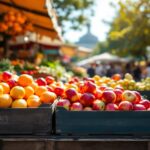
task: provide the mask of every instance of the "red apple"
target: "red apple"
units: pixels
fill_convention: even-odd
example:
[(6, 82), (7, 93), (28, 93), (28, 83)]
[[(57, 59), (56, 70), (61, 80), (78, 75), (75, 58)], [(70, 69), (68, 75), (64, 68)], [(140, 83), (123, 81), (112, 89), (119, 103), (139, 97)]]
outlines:
[(100, 100), (102, 96), (102, 91), (98, 89), (97, 88), (94, 94), (95, 98)]
[(85, 91), (84, 82), (79, 82), (78, 84), (79, 92), (81, 93), (85, 93)]
[(113, 88), (111, 87), (106, 87), (104, 91), (113, 91)]
[(124, 91), (123, 87), (119, 85), (118, 84), (115, 88), (116, 89), (120, 89), (118, 90)]
[(69, 108), (71, 104), (69, 100), (65, 99), (60, 99), (57, 104), (57, 106), (59, 106), (63, 107), (68, 110), (69, 110)]
[(64, 88), (62, 87), (57, 87), (54, 89), (54, 93), (58, 96), (62, 96), (64, 93)]
[(120, 102), (122, 99), (122, 95), (123, 91), (119, 89), (114, 89), (114, 93), (116, 94), (116, 103)]
[(72, 104), (70, 108), (70, 110), (75, 111), (79, 111), (83, 110), (83, 107), (81, 103), (77, 102), (76, 102)]
[(74, 77), (73, 79), (75, 82), (79, 82), (79, 78), (78, 77)]
[(138, 103), (141, 104), (144, 106), (146, 107), (144, 108), (148, 109), (150, 106), (150, 101), (146, 99), (142, 100)]
[(92, 93), (92, 94), (96, 91), (96, 87), (95, 83), (88, 81), (84, 83), (84, 87), (85, 91), (84, 92), (88, 93)]
[(93, 94), (89, 93), (85, 93), (81, 95), (80, 100), (81, 104), (84, 106), (92, 106), (93, 103), (95, 99), (95, 96)]
[(114, 103), (116, 100), (116, 95), (113, 91), (109, 90), (111, 91), (107, 90), (105, 91), (103, 91), (102, 96), (102, 100), (106, 103)]
[(45, 79), (48, 85), (53, 83), (55, 80), (52, 76), (47, 76), (46, 79)]
[(8, 72), (9, 71), (5, 71), (2, 73), (2, 77), (3, 81), (7, 81), (11, 79), (12, 77), (12, 73)]
[(9, 84), (10, 88), (15, 87), (13, 86), (17, 86), (17, 81), (13, 79), (11, 79), (6, 82)]
[(107, 87), (108, 86), (103, 85), (98, 88), (102, 91), (104, 91)]
[(139, 103), (142, 99), (141, 94), (139, 92), (135, 91), (132, 92), (134, 92), (136, 96), (136, 100), (134, 101), (134, 105), (135, 104)]
[(122, 100), (124, 101), (128, 101), (132, 103), (134, 103), (135, 102), (137, 98), (135, 93), (132, 91), (127, 90), (123, 92), (122, 95)]
[(46, 86), (48, 90), (48, 91), (53, 92), (54, 92), (54, 89), (52, 87), (48, 86)]
[(92, 108), (90, 107), (86, 107), (82, 110), (87, 111), (92, 111)]
[(71, 80), (67, 83), (72, 84), (76, 81), (72, 80)]
[(94, 79), (88, 77), (84, 77), (86, 78), (83, 78), (83, 80), (93, 82), (94, 83), (95, 82)]
[(119, 110), (121, 110), (128, 111), (133, 109), (133, 104), (131, 102), (127, 101), (123, 101), (119, 103)]
[(80, 96), (79, 95), (75, 89), (71, 88), (65, 91), (65, 92), (67, 99), (71, 100), (71, 102), (74, 102), (79, 101)]
[(42, 78), (38, 78), (36, 81), (39, 86), (46, 86), (47, 84), (46, 80), (45, 79), (41, 77)]
[(99, 100), (95, 100), (93, 103), (93, 107), (92, 105), (93, 110), (104, 110), (105, 108), (105, 103), (103, 101)]
[(133, 110), (138, 111), (142, 111), (146, 110), (145, 106), (141, 104), (134, 104), (133, 109)]
[(119, 109), (117, 105), (113, 103), (109, 103), (106, 105), (106, 109), (104, 110), (110, 111), (114, 111)]

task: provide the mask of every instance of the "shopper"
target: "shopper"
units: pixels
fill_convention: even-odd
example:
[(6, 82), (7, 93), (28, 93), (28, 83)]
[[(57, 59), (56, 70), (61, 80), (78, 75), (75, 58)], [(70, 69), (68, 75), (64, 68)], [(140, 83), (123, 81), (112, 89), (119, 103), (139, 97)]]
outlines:
[(89, 68), (88, 67), (87, 72), (89, 76), (89, 77), (93, 77), (95, 74), (95, 65), (97, 64), (91, 64)]

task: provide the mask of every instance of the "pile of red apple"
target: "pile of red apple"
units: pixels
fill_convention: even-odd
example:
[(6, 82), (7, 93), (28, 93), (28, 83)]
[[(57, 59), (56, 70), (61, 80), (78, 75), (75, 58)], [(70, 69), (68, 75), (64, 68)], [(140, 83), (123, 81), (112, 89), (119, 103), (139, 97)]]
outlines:
[[(45, 86), (48, 92), (50, 92), (47, 103), (49, 103), (52, 101), (49, 101), (49, 97), (54, 97), (55, 100), (56, 96), (57, 96), (59, 100), (57, 104), (58, 106), (62, 106), (68, 110), (75, 111), (80, 111), (82, 110), (89, 111), (93, 110), (100, 111), (104, 110), (109, 111), (118, 111), (116, 110), (126, 111), (135, 110), (135, 111), (139, 110), (141, 111), (146, 110), (150, 111), (150, 101), (142, 97), (139, 92), (135, 91), (128, 90), (124, 90), (121, 86), (118, 85), (113, 88), (103, 84), (99, 85), (97, 84), (95, 80), (91, 78), (87, 78), (83, 80), (79, 80), (78, 78), (72, 78), (72, 80), (66, 83), (58, 82), (52, 77), (50, 76), (45, 77), (47, 78), (39, 78), (33, 81), (38, 85), (36, 86), (40, 86), (44, 87)], [(6, 82), (9, 86), (11, 88), (15, 86), (17, 86), (17, 82), (16, 82), (19, 77), (19, 76), (12, 74), (8, 72), (3, 72), (0, 76), (0, 82)]]
[(104, 111), (102, 110), (111, 111), (119, 111), (117, 110), (124, 111), (132, 111), (130, 110), (139, 111), (150, 110), (150, 101), (142, 97), (139, 92), (135, 91), (125, 90), (121, 87), (119, 86), (113, 89), (113, 88), (105, 86), (97, 86), (93, 80), (86, 80), (84, 81), (77, 81), (71, 82), (66, 84), (64, 90), (63, 87), (57, 87), (57, 91), (55, 88), (55, 93), (60, 96), (60, 98), (57, 104), (57, 106), (61, 106), (68, 110), (75, 111), (83, 111), (81, 110), (90, 111), (94, 110), (99, 111)]

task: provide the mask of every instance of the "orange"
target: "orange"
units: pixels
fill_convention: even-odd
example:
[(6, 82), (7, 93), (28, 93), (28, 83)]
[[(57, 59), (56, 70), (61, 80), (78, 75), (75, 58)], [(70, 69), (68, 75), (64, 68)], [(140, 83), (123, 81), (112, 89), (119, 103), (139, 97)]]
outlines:
[(3, 94), (4, 91), (2, 85), (0, 85), (0, 95)]
[(54, 101), (57, 97), (55, 93), (47, 91), (48, 92), (44, 92), (40, 97), (41, 101), (44, 103), (53, 103)]
[(18, 99), (14, 101), (13, 102), (11, 107), (14, 108), (27, 108), (27, 103), (25, 99)]
[(25, 89), (23, 87), (19, 86), (16, 86), (12, 88), (10, 92), (10, 96), (15, 99), (22, 99), (25, 95)]
[(34, 90), (35, 91), (38, 86), (39, 85), (35, 82), (34, 82), (30, 85)]
[(21, 75), (18, 79), (18, 81), (19, 85), (24, 86), (28, 86), (32, 84), (33, 83), (33, 79), (32, 76), (25, 74)]
[(10, 92), (10, 88), (8, 84), (4, 82), (1, 82), (0, 84), (3, 88), (3, 92), (4, 94), (8, 94)]
[(23, 89), (25, 89), (25, 94), (24, 98), (26, 99), (30, 96), (34, 94), (34, 90), (31, 86), (27, 86)]
[(35, 94), (39, 96), (43, 95), (41, 94), (47, 91), (47, 88), (44, 86), (38, 86), (35, 91)]
[(31, 95), (27, 100), (27, 103), (28, 107), (38, 107), (42, 104), (41, 103), (39, 96), (35, 95)]
[(12, 99), (10, 95), (8, 94), (3, 94), (1, 95), (0, 96), (0, 108), (6, 108), (10, 107), (12, 103)]

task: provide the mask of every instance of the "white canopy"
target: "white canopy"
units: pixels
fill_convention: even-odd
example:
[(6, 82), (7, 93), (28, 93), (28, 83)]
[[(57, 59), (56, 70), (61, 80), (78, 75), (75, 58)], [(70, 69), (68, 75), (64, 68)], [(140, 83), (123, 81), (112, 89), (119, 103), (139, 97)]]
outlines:
[(78, 66), (84, 66), (91, 63), (100, 62), (126, 62), (129, 60), (122, 58), (121, 58), (117, 56), (113, 55), (109, 53), (102, 53), (104, 54), (96, 55), (87, 59), (85, 59), (77, 63)]

